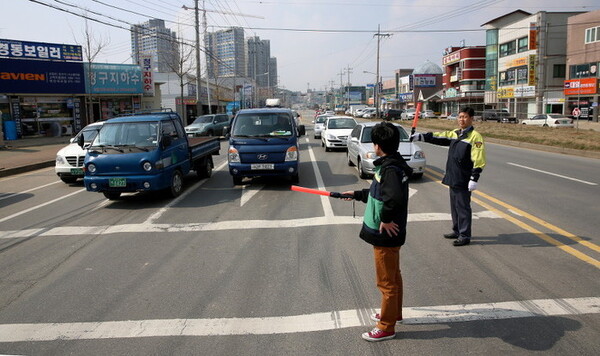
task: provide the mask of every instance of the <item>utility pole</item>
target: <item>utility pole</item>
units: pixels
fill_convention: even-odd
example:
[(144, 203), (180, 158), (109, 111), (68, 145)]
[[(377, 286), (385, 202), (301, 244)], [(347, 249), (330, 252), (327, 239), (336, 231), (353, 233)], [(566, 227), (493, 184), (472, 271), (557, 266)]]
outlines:
[(197, 110), (196, 117), (201, 116), (203, 113), (201, 101), (201, 95), (200, 91), (201, 85), (201, 72), (200, 40), (199, 35), (200, 37), (199, 20), (199, 13), (198, 0), (194, 0), (195, 5), (194, 9), (195, 13), (195, 23), (196, 45), (196, 88)]
[[(211, 97), (208, 77), (208, 60), (207, 63), (206, 84), (207, 90), (207, 94), (208, 110), (209, 114), (212, 114), (211, 99)], [(205, 5), (205, 0), (203, 0), (203, 4), (202, 8), (203, 14), (203, 37), (206, 38), (207, 28), (207, 23)], [(205, 46), (205, 49), (208, 55), (211, 55), (211, 49), (210, 49)], [(215, 79), (218, 76), (216, 75), (215, 75)], [(218, 107), (218, 102), (217, 105)], [(216, 83), (216, 79), (215, 80)]]
[(350, 74), (354, 73), (352, 72), (353, 68), (350, 68), (348, 63), (347, 69), (346, 67), (345, 69), (347, 76), (347, 91), (346, 89), (347, 95), (347, 108), (351, 107), (350, 106), (350, 98), (349, 94), (350, 84)]
[(377, 36), (377, 52), (376, 75), (376, 79), (377, 83), (374, 92), (374, 98), (376, 110), (376, 118), (379, 118), (379, 100), (380, 80), (380, 43), (380, 37), (389, 37), (392, 35), (388, 33), (383, 35), (380, 31), (380, 25), (378, 25), (378, 32), (373, 36)]

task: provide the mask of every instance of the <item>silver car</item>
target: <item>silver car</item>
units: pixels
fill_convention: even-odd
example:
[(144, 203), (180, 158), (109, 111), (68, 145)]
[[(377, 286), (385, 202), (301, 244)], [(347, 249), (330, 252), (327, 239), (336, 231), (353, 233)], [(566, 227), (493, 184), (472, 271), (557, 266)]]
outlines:
[(323, 131), (326, 120), (328, 117), (333, 116), (328, 114), (324, 114), (322, 115), (318, 115), (313, 122), (314, 124), (314, 139), (321, 138), (321, 132)]
[[(357, 124), (349, 136), (347, 143), (348, 148), (347, 153), (347, 161), (349, 166), (356, 166), (360, 177), (364, 179), (371, 177), (374, 173), (374, 166), (373, 162), (379, 157), (375, 154), (373, 145), (371, 139), (371, 130), (378, 123), (374, 122), (366, 122)], [(426, 164), (426, 159), (423, 150), (416, 144), (409, 141), (409, 136), (402, 126), (394, 124), (400, 130), (400, 143), (398, 151), (413, 170), (413, 178), (422, 178)]]

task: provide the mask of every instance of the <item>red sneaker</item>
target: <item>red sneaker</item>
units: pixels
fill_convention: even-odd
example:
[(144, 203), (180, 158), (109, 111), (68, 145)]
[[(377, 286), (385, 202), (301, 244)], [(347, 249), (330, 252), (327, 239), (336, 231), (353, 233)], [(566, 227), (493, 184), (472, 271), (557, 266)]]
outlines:
[[(372, 320), (376, 322), (380, 322), (380, 320), (381, 318), (379, 313), (376, 313), (371, 315), (371, 320)], [(403, 323), (402, 319), (397, 319), (396, 324), (396, 325), (401, 324)]]
[(395, 338), (395, 332), (386, 332), (375, 327), (372, 331), (365, 333), (362, 334), (362, 338), (368, 341), (374, 342), (386, 340)]

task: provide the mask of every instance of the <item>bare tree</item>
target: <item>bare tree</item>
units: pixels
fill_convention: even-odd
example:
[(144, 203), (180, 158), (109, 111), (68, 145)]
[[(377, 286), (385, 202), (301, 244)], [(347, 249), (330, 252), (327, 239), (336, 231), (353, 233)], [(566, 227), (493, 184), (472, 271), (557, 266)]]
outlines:
[[(184, 94), (184, 86), (192, 82), (189, 80), (192, 69), (194, 68), (192, 59), (194, 54), (193, 47), (186, 44), (182, 38), (178, 38), (179, 54), (174, 61), (167, 60), (165, 63), (174, 74), (178, 76), (180, 86), (181, 110), (184, 127), (187, 122), (187, 113), (185, 109)], [(177, 47), (173, 45), (173, 52), (177, 52)], [(200, 90), (200, 88), (196, 88), (196, 90)]]

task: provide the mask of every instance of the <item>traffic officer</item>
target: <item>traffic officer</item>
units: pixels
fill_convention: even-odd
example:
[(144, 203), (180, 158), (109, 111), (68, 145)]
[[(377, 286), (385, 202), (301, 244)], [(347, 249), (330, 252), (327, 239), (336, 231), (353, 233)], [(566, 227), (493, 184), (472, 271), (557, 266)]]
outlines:
[(446, 165), (446, 171), (442, 183), (449, 186), (452, 223), (452, 233), (443, 234), (445, 238), (454, 239), (453, 246), (461, 246), (470, 244), (472, 219), (471, 198), (471, 192), (477, 189), (478, 180), (486, 162), (485, 148), (483, 138), (480, 133), (476, 131), (472, 125), (475, 110), (469, 107), (465, 107), (460, 110), (457, 120), (459, 129), (441, 132), (430, 132), (423, 134), (417, 133), (411, 136), (411, 140), (423, 141), (442, 146), (449, 146), (449, 150)]

